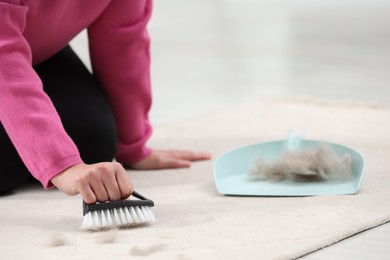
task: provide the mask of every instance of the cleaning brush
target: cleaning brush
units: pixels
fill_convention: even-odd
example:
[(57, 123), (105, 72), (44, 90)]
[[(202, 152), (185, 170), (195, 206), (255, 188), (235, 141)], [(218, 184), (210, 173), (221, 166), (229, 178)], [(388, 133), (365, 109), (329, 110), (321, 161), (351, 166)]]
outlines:
[(119, 201), (109, 201), (101, 203), (91, 204), (87, 204), (83, 200), (83, 212), (84, 218), (80, 228), (83, 230), (100, 230), (118, 227), (127, 227), (151, 223), (155, 221), (153, 214), (150, 209), (155, 203), (151, 200), (146, 198), (140, 194), (134, 191), (131, 196), (133, 196), (139, 199), (139, 200), (128, 199)]

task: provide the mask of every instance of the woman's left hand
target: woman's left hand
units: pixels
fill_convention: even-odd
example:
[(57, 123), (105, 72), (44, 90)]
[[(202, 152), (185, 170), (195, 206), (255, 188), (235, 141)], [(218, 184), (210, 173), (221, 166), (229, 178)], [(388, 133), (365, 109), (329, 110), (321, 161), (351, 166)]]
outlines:
[(134, 169), (139, 170), (154, 170), (159, 169), (182, 168), (186, 168), (190, 167), (193, 161), (207, 160), (211, 159), (211, 154), (202, 152), (183, 151), (177, 150), (153, 150), (149, 156), (142, 160), (129, 166)]

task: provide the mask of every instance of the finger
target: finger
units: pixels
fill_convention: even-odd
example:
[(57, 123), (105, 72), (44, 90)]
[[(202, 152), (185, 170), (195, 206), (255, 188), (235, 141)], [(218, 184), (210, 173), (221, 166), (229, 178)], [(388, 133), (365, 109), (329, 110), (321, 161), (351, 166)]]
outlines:
[(101, 180), (99, 179), (100, 180), (95, 180), (91, 181), (91, 188), (94, 193), (96, 197), (96, 200), (100, 202), (104, 202), (108, 200), (109, 198), (108, 191), (107, 193), (106, 189), (103, 184)]
[(156, 169), (176, 168), (187, 168), (191, 166), (191, 162), (189, 160), (185, 160), (173, 158), (166, 158), (162, 160), (156, 165)]
[(108, 192), (103, 184), (103, 176), (106, 175), (110, 174), (110, 171), (108, 167), (104, 164), (97, 164), (95, 168), (89, 171), (86, 175), (87, 181), (89, 182), (90, 186), (96, 197), (96, 200), (100, 202), (104, 202), (108, 200), (109, 198)]
[(119, 200), (122, 198), (121, 191), (118, 184), (115, 174), (115, 167), (113, 166), (111, 171), (106, 173), (107, 174), (103, 174), (102, 179), (103, 184), (108, 195), (108, 200), (114, 201)]
[(87, 204), (91, 204), (96, 203), (97, 200), (95, 194), (94, 196), (94, 191), (93, 193), (92, 189), (88, 188), (86, 189), (82, 189), (80, 192), (80, 194), (84, 200)]
[(116, 183), (118, 184), (121, 195), (120, 197), (123, 199), (125, 199), (127, 198), (133, 193), (134, 189), (130, 178), (126, 171), (121, 164), (117, 163), (115, 163), (115, 171)]
[(183, 151), (181, 150), (171, 150), (167, 151), (170, 155), (176, 158), (186, 160), (192, 161), (207, 160), (211, 158), (211, 154), (202, 152)]
[(96, 203), (97, 200), (95, 195), (91, 188), (88, 185), (87, 187), (83, 187), (80, 191), (80, 194), (81, 196), (87, 204), (91, 204)]

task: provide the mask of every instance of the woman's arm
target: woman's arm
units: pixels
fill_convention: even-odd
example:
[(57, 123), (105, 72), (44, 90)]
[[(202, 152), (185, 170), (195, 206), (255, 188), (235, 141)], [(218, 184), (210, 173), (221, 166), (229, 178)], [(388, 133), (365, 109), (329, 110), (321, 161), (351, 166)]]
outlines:
[(50, 99), (43, 90), (42, 82), (32, 67), (32, 57), (30, 47), (23, 35), (28, 7), (16, 1), (12, 3), (0, 0), (0, 120), (26, 166), (35, 178), (39, 179), (45, 188), (50, 188), (53, 184), (66, 194), (71, 195), (80, 194), (88, 204), (96, 201), (115, 200), (128, 197), (131, 193), (133, 188), (129, 177), (124, 169), (120, 164), (111, 162), (87, 165), (82, 162), (77, 148), (65, 131), (58, 115)]
[(148, 113), (151, 105), (150, 54), (150, 39), (146, 27), (152, 13), (152, 0), (144, 0), (130, 1), (126, 0), (114, 0), (106, 11), (88, 28), (91, 59), (94, 73), (98, 78), (106, 92), (116, 120), (118, 135), (118, 141), (116, 159), (122, 163), (136, 169), (156, 169), (189, 167), (192, 161), (210, 159), (210, 154), (185, 151), (170, 151), (158, 150), (152, 151), (145, 145), (152, 131), (148, 117)]
[(32, 57), (30, 47), (23, 35), (28, 7), (21, 3), (7, 3), (0, 0), (0, 116), (0, 120), (26, 166), (32, 174), (36, 178), (47, 188), (51, 186), (50, 179), (58, 173), (71, 166), (82, 162), (76, 147), (63, 128), (61, 121), (50, 99), (43, 90), (42, 82), (32, 67)]
[(152, 2), (148, 0), (129, 1), (125, 0), (112, 1), (105, 11), (88, 29), (89, 43), (93, 72), (100, 82), (107, 96), (115, 117), (118, 134), (118, 140), (116, 158), (119, 162), (131, 164), (147, 157), (152, 152), (145, 145), (152, 131), (148, 116), (151, 103), (150, 62), (149, 45), (150, 41), (146, 26), (151, 16)]

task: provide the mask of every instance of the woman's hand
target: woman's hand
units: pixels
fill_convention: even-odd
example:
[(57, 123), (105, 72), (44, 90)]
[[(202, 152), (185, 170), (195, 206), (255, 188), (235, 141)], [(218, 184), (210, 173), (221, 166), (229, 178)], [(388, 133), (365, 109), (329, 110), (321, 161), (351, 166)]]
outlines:
[(186, 151), (174, 150), (153, 150), (149, 156), (142, 160), (134, 164), (128, 166), (134, 169), (141, 170), (169, 169), (170, 168), (187, 168), (191, 166), (191, 162), (195, 161), (204, 160), (209, 160), (211, 157), (211, 155), (207, 153)]
[(52, 178), (51, 181), (57, 188), (66, 194), (71, 196), (79, 194), (81, 195), (87, 204), (91, 204), (97, 201), (102, 202), (109, 200), (118, 200), (127, 198), (133, 193), (133, 187), (130, 178), (122, 165), (116, 162), (103, 162), (89, 165), (85, 164), (78, 164), (69, 168)]

